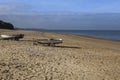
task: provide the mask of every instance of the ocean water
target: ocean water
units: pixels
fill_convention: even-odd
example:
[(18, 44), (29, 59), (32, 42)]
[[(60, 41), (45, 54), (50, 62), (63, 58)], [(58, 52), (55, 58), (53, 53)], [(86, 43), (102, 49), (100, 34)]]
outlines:
[(38, 31), (49, 32), (54, 32), (68, 34), (75, 34), (79, 35), (90, 36), (94, 37), (107, 39), (116, 40), (120, 40), (120, 30), (40, 30)]

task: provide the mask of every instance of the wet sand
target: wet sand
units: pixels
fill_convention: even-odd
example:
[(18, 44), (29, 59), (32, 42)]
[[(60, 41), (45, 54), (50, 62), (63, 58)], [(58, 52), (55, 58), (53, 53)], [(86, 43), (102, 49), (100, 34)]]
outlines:
[[(120, 41), (116, 41), (101, 39), (76, 35), (64, 34), (55, 33), (39, 32), (33, 31), (15, 30), (9, 31), (11, 30), (0, 30), (0, 34), (18, 34), (20, 33), (25, 34), (25, 37), (19, 41), (4, 40), (0, 40), (0, 80), (120, 80)], [(60, 44), (55, 47), (50, 47), (41, 45), (33, 45), (32, 39), (42, 39), (46, 38), (62, 38), (64, 42)]]

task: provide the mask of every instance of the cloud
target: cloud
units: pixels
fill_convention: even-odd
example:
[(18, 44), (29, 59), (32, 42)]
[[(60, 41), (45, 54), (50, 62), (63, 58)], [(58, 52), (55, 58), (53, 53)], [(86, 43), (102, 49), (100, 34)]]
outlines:
[(0, 5), (0, 14), (7, 14), (15, 10), (16, 8), (16, 6), (3, 4), (4, 5)]
[(31, 13), (31, 15), (34, 11), (34, 10), (31, 5), (19, 3), (0, 3), (0, 14), (27, 14)]

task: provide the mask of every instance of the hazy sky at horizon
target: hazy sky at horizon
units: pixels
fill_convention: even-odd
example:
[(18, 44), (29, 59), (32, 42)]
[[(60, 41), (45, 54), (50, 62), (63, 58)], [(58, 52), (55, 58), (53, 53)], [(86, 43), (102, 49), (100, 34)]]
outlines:
[[(93, 22), (97, 20), (98, 25), (94, 28), (96, 28), (101, 25), (104, 26), (108, 25), (108, 24), (114, 27), (117, 26), (115, 29), (118, 29), (119, 23), (118, 23), (120, 19), (119, 19), (120, 17), (118, 17), (120, 12), (120, 0), (0, 0), (0, 15), (32, 15), (49, 14), (71, 14), (75, 15), (75, 20), (73, 21), (72, 22), (73, 17), (68, 19), (72, 19), (67, 21), (71, 21), (67, 23), (73, 23), (73, 27), (74, 25), (76, 26), (77, 24), (77, 28), (75, 29), (79, 29), (83, 28), (79, 25), (83, 24), (86, 29), (92, 28), (90, 27), (85, 27), (87, 26), (95, 26), (96, 23)], [(40, 26), (41, 29), (41, 26), (39, 25), (39, 21), (41, 23), (44, 21), (45, 24), (46, 22), (47, 22), (53, 26), (55, 27), (52, 27), (58, 29), (57, 28), (58, 25), (55, 25), (60, 22), (64, 25), (61, 26), (64, 26), (65, 22), (64, 24), (61, 20), (67, 19), (68, 18), (63, 16), (62, 15), (62, 19), (59, 17), (58, 16), (54, 17), (54, 20), (48, 16), (43, 18), (40, 20), (41, 19), (36, 19), (38, 23), (31, 23), (32, 21), (33, 16), (31, 17), (29, 16), (30, 19), (24, 18), (26, 22), (36, 27)], [(15, 18), (9, 18), (8, 20), (7, 16), (3, 18), (4, 17), (0, 16), (0, 19), (7, 20), (10, 22), (12, 22), (17, 26), (25, 27), (26, 23), (22, 24), (21, 20), (23, 20), (23, 18), (13, 17)], [(99, 13), (105, 13), (103, 14), (110, 13), (118, 13), (117, 16), (108, 16), (111, 17), (107, 20), (105, 19), (106, 23), (102, 21), (103, 19), (104, 21), (104, 17), (102, 16), (102, 19), (98, 16), (100, 16)], [(87, 14), (92, 14), (92, 16), (91, 18), (90, 18), (84, 15)], [(77, 19), (76, 14), (83, 14), (79, 16), (78, 17)], [(96, 13), (98, 14), (97, 18), (96, 16), (94, 17), (93, 15), (96, 15)], [(47, 27), (50, 25), (47, 25), (46, 29), (47, 28), (51, 28), (51, 27)], [(41, 16), (39, 16), (35, 18), (41, 18)], [(108, 26), (104, 28), (106, 29), (109, 28)], [(76, 20), (80, 20), (80, 22), (78, 21), (76, 21)], [(18, 22), (19, 20), (19, 25), (18, 24), (17, 20)], [(44, 29), (44, 24), (43, 25), (42, 25)], [(104, 14), (105, 18), (107, 18), (106, 17)], [(65, 28), (63, 27), (62, 27), (60, 28)], [(84, 21), (86, 20), (87, 22)], [(117, 23), (112, 23), (115, 22)], [(70, 28), (72, 29), (71, 26)], [(85, 20), (84, 18), (85, 16)], [(43, 21), (41, 20), (43, 19)], [(83, 21), (81, 20), (83, 19)], [(81, 18), (82, 16), (82, 19)], [(79, 18), (81, 19), (78, 19)], [(51, 21), (52, 20), (54, 21)], [(92, 20), (94, 21), (91, 21)], [(114, 20), (116, 21), (113, 21)], [(112, 27), (111, 28), (112, 30)], [(45, 25), (46, 26), (46, 24)]]

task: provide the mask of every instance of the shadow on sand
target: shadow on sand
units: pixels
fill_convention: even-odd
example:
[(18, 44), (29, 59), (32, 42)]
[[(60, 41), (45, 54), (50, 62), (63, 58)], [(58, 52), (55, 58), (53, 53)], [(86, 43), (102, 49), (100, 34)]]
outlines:
[(54, 47), (63, 48), (70, 48), (81, 49), (81, 47), (71, 46), (56, 46)]
[[(57, 45), (53, 47), (58, 48), (72, 48), (77, 49), (81, 49), (83, 47), (71, 46), (57, 46)], [(33, 42), (33, 40), (19, 40), (22, 41)], [(41, 45), (46, 47), (50, 47), (52, 46), (45, 45)]]
[(29, 42), (33, 42), (33, 40), (18, 40), (20, 41), (27, 42), (25, 41)]

